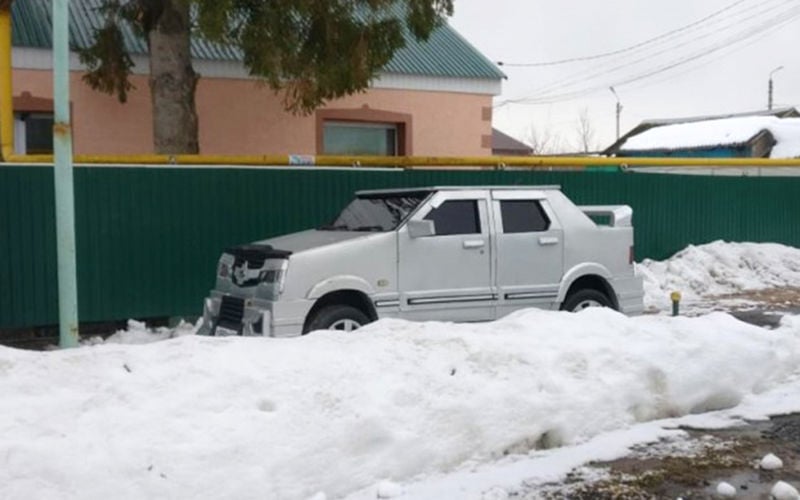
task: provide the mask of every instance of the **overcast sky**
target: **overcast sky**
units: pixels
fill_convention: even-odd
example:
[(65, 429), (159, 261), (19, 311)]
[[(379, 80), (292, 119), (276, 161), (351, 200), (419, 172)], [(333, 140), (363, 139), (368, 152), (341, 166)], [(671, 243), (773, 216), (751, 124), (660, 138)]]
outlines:
[(594, 142), (599, 149), (609, 146), (615, 138), (615, 98), (608, 86), (614, 86), (622, 105), (621, 134), (645, 119), (742, 112), (767, 108), (769, 75), (777, 66), (785, 67), (774, 73), (774, 107), (800, 105), (800, 0), (583, 0), (455, 0), (455, 14), (450, 23), (492, 61), (528, 64), (597, 56), (614, 51), (615, 55), (550, 66), (517, 67), (506, 64), (501, 68), (507, 75), (502, 95), (495, 98), (494, 126), (522, 140), (529, 140), (532, 126), (540, 137), (547, 133), (560, 137), (563, 150), (576, 150), (578, 118), (584, 109), (596, 132)]

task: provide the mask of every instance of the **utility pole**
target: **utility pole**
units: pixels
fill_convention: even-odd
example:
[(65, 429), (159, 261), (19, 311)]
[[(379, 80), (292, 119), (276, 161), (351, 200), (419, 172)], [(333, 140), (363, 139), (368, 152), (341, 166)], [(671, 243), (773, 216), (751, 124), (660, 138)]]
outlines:
[(616, 140), (619, 140), (620, 136), (620, 120), (622, 109), (623, 108), (620, 102), (619, 97), (616, 92), (613, 86), (609, 87), (609, 89), (614, 95), (616, 99), (616, 105), (615, 109), (616, 113)]
[(773, 74), (783, 69), (783, 66), (778, 66), (769, 73), (768, 90), (768, 110), (773, 110)]
[(58, 282), (60, 337), (60, 348), (77, 347), (79, 338), (78, 325), (78, 317), (75, 232), (74, 215), (74, 197), (71, 128), (69, 108), (69, 49), (68, 22), (69, 0), (53, 0), (52, 6), (53, 42), (54, 108), (53, 142), (54, 146), (54, 173), (57, 241)]

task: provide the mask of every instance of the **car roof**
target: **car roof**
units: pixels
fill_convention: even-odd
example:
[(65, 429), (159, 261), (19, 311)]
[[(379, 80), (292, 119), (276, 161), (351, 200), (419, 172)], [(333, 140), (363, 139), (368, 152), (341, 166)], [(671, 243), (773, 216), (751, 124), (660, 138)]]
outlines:
[(358, 190), (355, 195), (368, 195), (398, 193), (419, 193), (424, 192), (447, 191), (482, 190), (561, 190), (561, 185), (505, 185), (487, 186), (476, 185), (472, 186), (430, 186), (410, 188), (383, 189), (377, 190)]

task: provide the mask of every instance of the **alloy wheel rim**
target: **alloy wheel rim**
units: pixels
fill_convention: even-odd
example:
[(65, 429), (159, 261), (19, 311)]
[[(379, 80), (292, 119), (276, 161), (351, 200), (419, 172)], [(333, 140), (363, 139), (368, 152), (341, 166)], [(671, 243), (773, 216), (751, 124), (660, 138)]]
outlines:
[(603, 304), (596, 300), (590, 299), (579, 302), (572, 311), (580, 311), (592, 307), (603, 307)]
[(332, 323), (329, 328), (330, 330), (345, 331), (349, 332), (358, 329), (361, 325), (357, 321), (347, 318), (339, 320)]

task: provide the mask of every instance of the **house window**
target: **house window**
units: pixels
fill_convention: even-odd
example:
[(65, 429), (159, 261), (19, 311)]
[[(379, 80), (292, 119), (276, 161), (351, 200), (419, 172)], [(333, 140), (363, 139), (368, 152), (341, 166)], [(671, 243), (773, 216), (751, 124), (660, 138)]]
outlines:
[(500, 204), (503, 227), (503, 232), (507, 234), (512, 233), (520, 233), (545, 231), (549, 228), (550, 222), (540, 203), (534, 200), (502, 200)]
[(18, 113), (15, 117), (15, 149), (18, 154), (53, 154), (53, 130), (54, 118), (52, 113), (44, 112), (32, 112), (30, 113)]
[(19, 154), (53, 154), (53, 131), (54, 115), (53, 100), (45, 97), (34, 96), (28, 91), (24, 91), (18, 96), (13, 96), (14, 124), (14, 151)]
[(323, 153), (331, 155), (359, 155), (394, 156), (398, 155), (398, 128), (396, 124), (382, 123), (369, 123), (326, 121), (323, 125)]
[(412, 114), (373, 109), (365, 105), (359, 108), (325, 109), (316, 111), (316, 154), (347, 155), (404, 156), (413, 154)]

